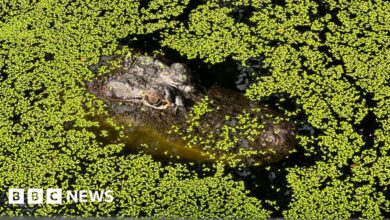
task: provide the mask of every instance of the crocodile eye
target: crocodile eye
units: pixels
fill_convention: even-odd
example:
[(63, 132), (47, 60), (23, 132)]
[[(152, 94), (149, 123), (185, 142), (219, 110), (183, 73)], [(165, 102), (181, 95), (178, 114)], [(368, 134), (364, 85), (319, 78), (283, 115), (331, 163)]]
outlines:
[(145, 94), (143, 98), (144, 104), (145, 104), (151, 107), (158, 109), (164, 109), (168, 107), (169, 103), (163, 98), (160, 95), (151, 93), (152, 94)]
[(153, 96), (145, 95), (145, 101), (147, 101), (150, 105), (157, 106), (161, 106), (163, 101), (158, 97), (157, 96)]

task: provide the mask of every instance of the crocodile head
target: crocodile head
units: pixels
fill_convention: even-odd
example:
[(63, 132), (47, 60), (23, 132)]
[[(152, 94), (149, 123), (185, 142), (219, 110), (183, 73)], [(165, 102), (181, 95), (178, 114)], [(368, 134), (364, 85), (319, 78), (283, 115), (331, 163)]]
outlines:
[(171, 108), (176, 110), (185, 108), (186, 101), (190, 99), (191, 95), (195, 90), (189, 69), (183, 63), (175, 63), (168, 65), (159, 60), (149, 56), (142, 56), (132, 59), (127, 59), (124, 64), (124, 69), (125, 73), (113, 76), (105, 82), (102, 88), (102, 91), (107, 98), (129, 102), (140, 103), (148, 107), (156, 109), (167, 109)]

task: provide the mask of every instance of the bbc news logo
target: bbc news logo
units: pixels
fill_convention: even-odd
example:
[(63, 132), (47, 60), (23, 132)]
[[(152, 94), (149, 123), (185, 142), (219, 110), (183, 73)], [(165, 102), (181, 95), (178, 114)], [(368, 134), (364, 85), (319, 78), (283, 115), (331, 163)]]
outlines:
[(62, 189), (47, 189), (45, 193), (43, 189), (31, 188), (33, 189), (27, 189), (26, 194), (24, 189), (8, 189), (8, 200), (9, 204), (25, 204), (25, 196), (27, 193), (27, 204), (43, 204), (44, 202), (47, 204), (62, 204), (63, 199), (66, 199), (67, 202), (72, 202), (76, 203), (83, 202), (113, 202), (114, 198), (111, 190), (103, 191), (93, 191), (87, 190), (71, 191), (67, 191), (63, 197)]

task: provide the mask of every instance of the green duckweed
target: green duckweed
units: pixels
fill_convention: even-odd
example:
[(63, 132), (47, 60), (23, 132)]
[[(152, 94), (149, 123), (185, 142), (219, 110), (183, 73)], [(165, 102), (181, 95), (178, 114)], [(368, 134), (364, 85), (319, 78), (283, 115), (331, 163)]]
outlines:
[[(121, 155), (123, 145), (119, 139), (108, 144), (100, 140), (107, 134), (92, 132), (99, 129), (99, 123), (88, 118), (98, 115), (108, 116), (103, 102), (87, 92), (85, 83), (96, 76), (87, 68), (98, 61), (101, 56), (117, 53), (120, 40), (130, 36), (135, 37), (153, 34), (159, 35), (161, 45), (176, 50), (191, 59), (198, 58), (210, 63), (219, 63), (230, 57), (243, 63), (251, 57), (264, 57), (263, 65), (271, 74), (257, 77), (255, 83), (246, 90), (246, 95), (253, 100), (261, 100), (273, 94), (288, 94), (298, 107), (294, 112), (285, 112), (292, 116), (304, 112), (310, 125), (321, 132), (317, 135), (298, 135), (299, 145), (308, 161), (314, 161), (306, 165), (292, 165), (285, 169), (288, 187), (291, 191), (287, 207), (280, 213), (286, 218), (360, 218), (379, 219), (389, 216), (390, 150), (390, 75), (389, 2), (380, 0), (361, 1), (305, 0), (300, 1), (242, 0), (206, 0), (190, 4), (190, 0), (123, 1), (74, 0), (12, 1), (0, 1), (0, 192), (4, 199), (9, 188), (48, 188), (106, 190), (114, 190), (115, 203), (85, 203), (54, 205), (10, 205), (2, 198), (0, 208), (0, 215), (73, 216), (119, 216), (267, 218), (275, 214), (266, 207), (278, 207), (278, 202), (261, 200), (250, 195), (243, 183), (224, 173), (224, 164), (215, 164), (216, 173), (200, 178), (184, 164), (162, 164), (145, 154)], [(233, 12), (237, 9), (252, 9), (245, 19), (238, 19)], [(221, 139), (214, 146), (226, 146), (223, 141), (234, 141), (234, 139)], [(119, 133), (122, 128), (112, 123)]]

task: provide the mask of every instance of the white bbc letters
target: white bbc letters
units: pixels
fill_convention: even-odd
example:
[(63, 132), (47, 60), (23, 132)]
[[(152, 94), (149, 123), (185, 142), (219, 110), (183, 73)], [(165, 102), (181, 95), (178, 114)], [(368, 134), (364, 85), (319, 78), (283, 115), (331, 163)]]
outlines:
[(27, 203), (30, 204), (43, 204), (43, 189), (38, 189), (32, 188), (27, 190)]
[(9, 204), (24, 204), (24, 189), (9, 189), (8, 192), (8, 200)]
[(62, 204), (62, 190), (60, 189), (49, 188), (46, 192), (46, 203), (49, 204)]

